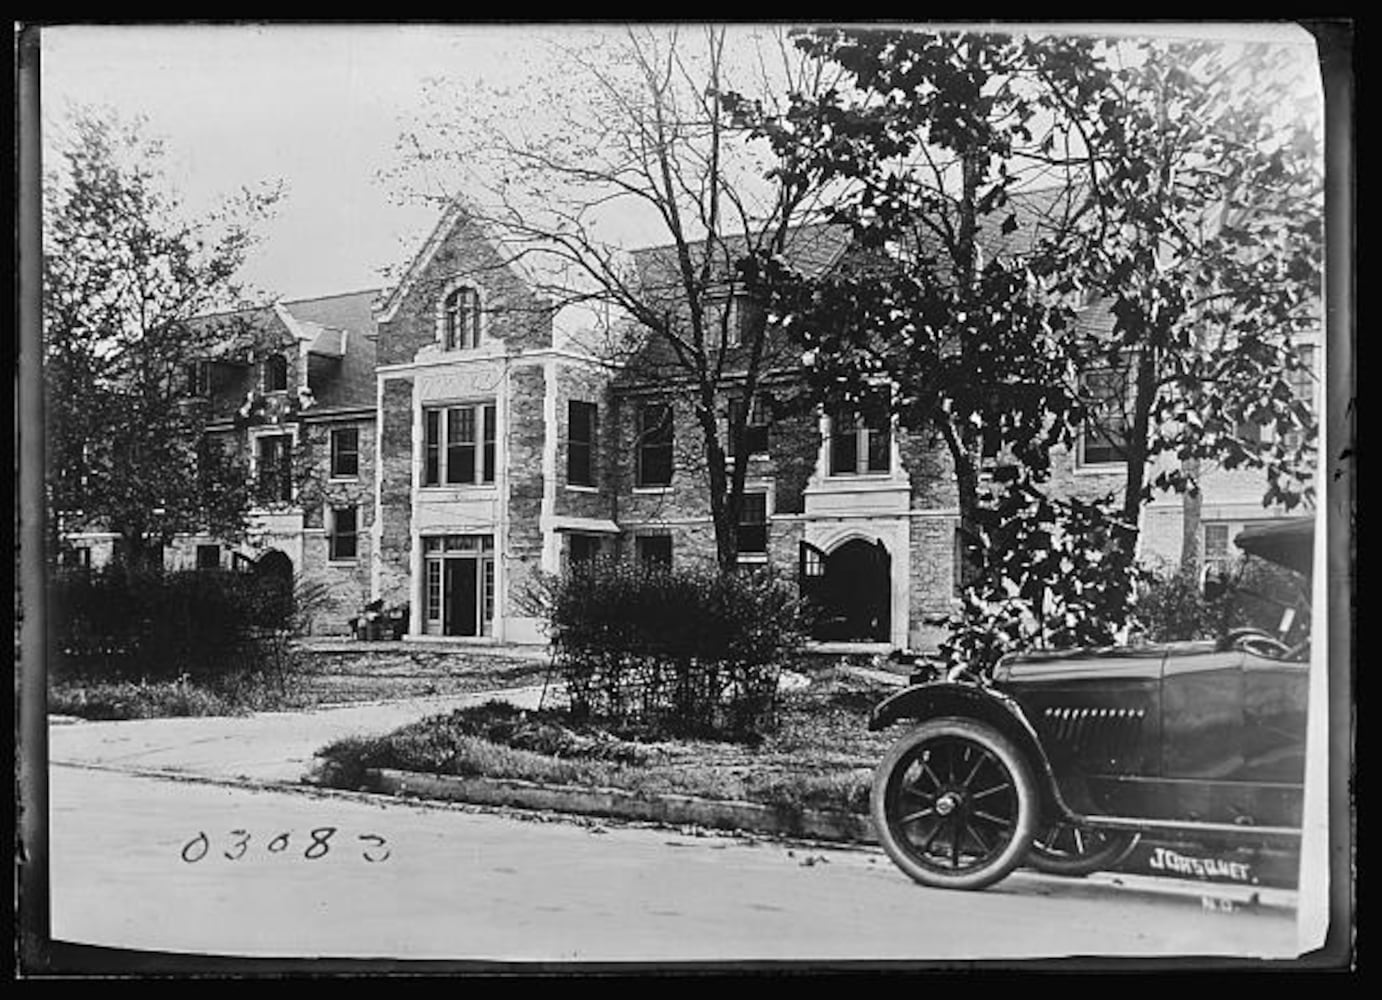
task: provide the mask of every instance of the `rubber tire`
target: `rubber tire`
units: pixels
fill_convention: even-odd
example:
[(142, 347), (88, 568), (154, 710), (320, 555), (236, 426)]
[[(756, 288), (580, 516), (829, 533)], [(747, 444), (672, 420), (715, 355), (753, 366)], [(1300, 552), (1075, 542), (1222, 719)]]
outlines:
[[(958, 717), (941, 717), (918, 724), (892, 746), (875, 771), (871, 793), (871, 813), (878, 839), (892, 861), (913, 880), (927, 887), (962, 890), (978, 890), (998, 882), (1012, 872), (1027, 856), (1040, 807), (1039, 793), (1030, 767), (1021, 753), (1009, 739), (991, 726), (973, 719)], [(964, 738), (982, 746), (994, 755), (1009, 773), (1017, 798), (1017, 814), (1012, 835), (1000, 854), (980, 867), (953, 874), (921, 865), (895, 837), (887, 816), (888, 790), (895, 769), (918, 745), (944, 736)]]
[(1134, 848), (1140, 838), (1140, 834), (1117, 831), (1098, 831), (1109, 839), (1097, 850), (1075, 857), (1065, 854), (1054, 854), (1046, 850), (1039, 837), (1034, 837), (1026, 862), (1033, 868), (1044, 873), (1068, 877), (1083, 877), (1098, 871), (1109, 870), (1125, 859)]

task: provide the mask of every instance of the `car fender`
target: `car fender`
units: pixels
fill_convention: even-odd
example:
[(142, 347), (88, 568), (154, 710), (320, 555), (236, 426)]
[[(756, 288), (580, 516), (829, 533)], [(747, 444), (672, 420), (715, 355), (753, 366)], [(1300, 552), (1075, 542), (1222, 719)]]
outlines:
[(1042, 789), (1046, 803), (1066, 818), (1078, 817), (1061, 795), (1054, 771), (1033, 726), (1018, 702), (1000, 691), (976, 683), (960, 681), (935, 681), (911, 686), (887, 698), (873, 709), (869, 721), (869, 730), (877, 731), (903, 720), (923, 721), (934, 718), (953, 716), (976, 719), (990, 725), (1011, 739), (1032, 763), (1034, 774)]

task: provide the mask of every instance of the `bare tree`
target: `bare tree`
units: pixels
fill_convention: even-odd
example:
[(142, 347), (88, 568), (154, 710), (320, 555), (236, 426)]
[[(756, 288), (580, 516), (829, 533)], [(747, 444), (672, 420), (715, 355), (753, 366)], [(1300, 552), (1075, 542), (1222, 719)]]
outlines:
[(792, 48), (779, 34), (710, 28), (636, 29), (554, 40), (546, 49), (541, 72), (510, 89), (491, 83), (460, 94), (444, 82), (435, 86), (426, 119), (402, 138), (408, 191), (450, 202), (460, 195), (510, 260), (521, 260), (547, 308), (587, 317), (582, 346), (623, 366), (626, 378), (660, 386), (694, 416), (720, 565), (729, 570), (737, 564), (736, 536), (748, 462), (743, 430), (751, 406), (726, 407), (730, 398), (749, 400), (778, 372), (799, 362), (754, 303), (759, 290), (756, 262), (791, 254), (824, 261), (841, 248), (817, 225), (823, 191), (803, 176), (774, 168), (773, 153), (727, 115), (722, 96), (730, 91), (758, 93), (771, 103), (775, 94), (813, 92), (825, 85), (820, 62)]

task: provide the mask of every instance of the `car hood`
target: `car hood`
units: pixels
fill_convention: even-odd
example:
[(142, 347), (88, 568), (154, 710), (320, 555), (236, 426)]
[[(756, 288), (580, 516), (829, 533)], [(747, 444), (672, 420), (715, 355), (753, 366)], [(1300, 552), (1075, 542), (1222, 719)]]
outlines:
[(1126, 677), (1132, 674), (1159, 675), (1166, 659), (1215, 652), (1216, 644), (1213, 640), (1075, 649), (1031, 651), (1005, 656), (994, 669), (993, 679), (998, 682), (1017, 682), (1076, 677), (1089, 678), (1104, 675)]

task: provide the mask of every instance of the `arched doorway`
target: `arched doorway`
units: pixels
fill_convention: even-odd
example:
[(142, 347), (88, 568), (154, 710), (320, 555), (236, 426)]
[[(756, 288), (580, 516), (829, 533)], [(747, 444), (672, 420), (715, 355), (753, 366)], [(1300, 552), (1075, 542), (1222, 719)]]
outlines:
[(812, 612), (812, 636), (824, 641), (851, 640), (885, 642), (890, 638), (891, 584), (891, 557), (882, 542), (855, 538), (850, 540), (828, 553), (808, 543), (802, 542), (799, 576), (800, 589)]
[(264, 611), (267, 619), (261, 624), (286, 624), (291, 617), (293, 609), (293, 566), (290, 558), (282, 551), (274, 549), (263, 553), (253, 564), (252, 572), (264, 598)]

